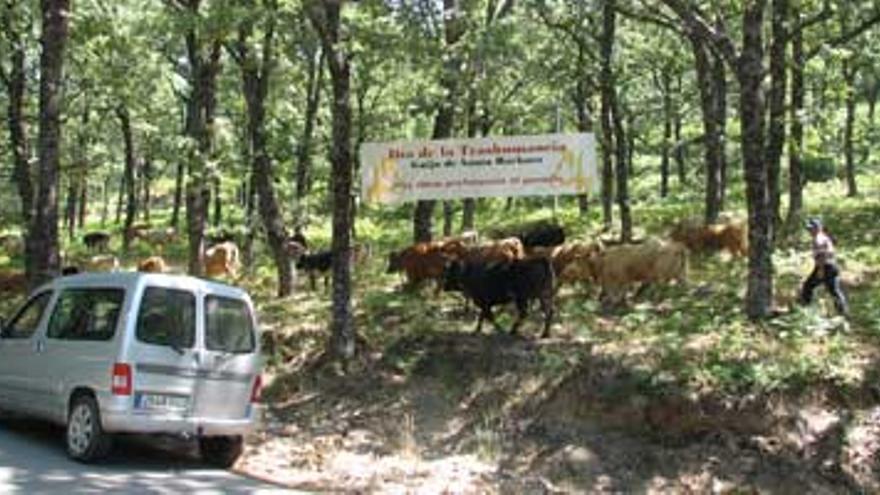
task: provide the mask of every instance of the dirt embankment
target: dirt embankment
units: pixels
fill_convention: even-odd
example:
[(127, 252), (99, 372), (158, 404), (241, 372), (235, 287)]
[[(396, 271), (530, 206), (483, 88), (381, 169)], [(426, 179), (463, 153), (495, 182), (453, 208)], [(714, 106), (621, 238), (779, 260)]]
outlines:
[(414, 493), (680, 492), (713, 493), (839, 493), (880, 491), (880, 397), (871, 389), (842, 391), (829, 386), (798, 394), (736, 397), (696, 396), (673, 386), (653, 384), (650, 372), (593, 354), (588, 343), (544, 341), (540, 343), (503, 336), (440, 334), (401, 339), (382, 353), (374, 354), (344, 374), (322, 365), (303, 365), (276, 379), (269, 392), (276, 406), (264, 432), (250, 447), (242, 468), (263, 473), (302, 489), (354, 492)]

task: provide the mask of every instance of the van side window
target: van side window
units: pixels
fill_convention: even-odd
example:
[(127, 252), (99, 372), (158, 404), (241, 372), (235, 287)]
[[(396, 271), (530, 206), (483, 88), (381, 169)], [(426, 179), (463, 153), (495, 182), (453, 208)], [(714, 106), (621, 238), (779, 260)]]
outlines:
[(37, 295), (30, 300), (3, 329), (2, 336), (5, 339), (29, 339), (37, 329), (48, 304), (51, 298), (51, 290)]
[(242, 300), (212, 296), (206, 296), (205, 301), (205, 311), (206, 315), (205, 330), (205, 343), (208, 350), (236, 353), (246, 353), (253, 352), (255, 348), (255, 338), (251, 313), (246, 303)]
[(139, 341), (150, 344), (181, 348), (192, 348), (195, 340), (195, 316), (196, 312), (195, 297), (192, 293), (182, 290), (154, 287), (147, 287), (144, 292), (137, 319), (136, 336)]
[(112, 339), (115, 334), (117, 325), (125, 294), (124, 289), (86, 288), (64, 290), (60, 295), (50, 320), (47, 334), (48, 338), (64, 340), (97, 341), (104, 341)]

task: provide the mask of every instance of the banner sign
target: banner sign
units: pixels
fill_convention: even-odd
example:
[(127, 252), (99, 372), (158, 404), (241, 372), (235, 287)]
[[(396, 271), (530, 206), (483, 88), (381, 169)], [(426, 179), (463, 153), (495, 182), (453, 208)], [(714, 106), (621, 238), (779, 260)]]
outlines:
[(360, 149), (363, 199), (371, 203), (394, 203), (431, 199), (558, 195), (571, 195), (597, 191), (599, 183), (597, 169), (595, 135), (586, 134), (562, 134), (380, 143), (364, 143)]

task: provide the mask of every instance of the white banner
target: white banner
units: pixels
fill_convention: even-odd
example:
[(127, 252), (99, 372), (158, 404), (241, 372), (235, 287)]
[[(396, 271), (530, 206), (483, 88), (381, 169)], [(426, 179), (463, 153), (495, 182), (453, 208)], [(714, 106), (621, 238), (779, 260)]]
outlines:
[(373, 203), (395, 203), (428, 199), (451, 199), (455, 198), (559, 195), (570, 195), (598, 191), (599, 182), (597, 169), (595, 135), (585, 133), (441, 140), (380, 143), (364, 143), (360, 149), (363, 200)]

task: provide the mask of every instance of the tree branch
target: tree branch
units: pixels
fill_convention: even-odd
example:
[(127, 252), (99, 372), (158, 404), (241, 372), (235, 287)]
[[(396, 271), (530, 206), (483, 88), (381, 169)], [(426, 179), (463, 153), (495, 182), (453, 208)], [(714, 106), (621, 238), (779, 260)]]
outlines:
[(733, 41), (722, 26), (718, 26), (718, 29), (712, 27), (708, 21), (698, 8), (686, 0), (662, 0), (683, 22), (686, 29), (691, 31), (701, 39), (711, 42), (718, 50), (731, 66), (734, 67), (738, 65), (739, 55)]
[(869, 29), (880, 22), (880, 11), (875, 11), (872, 16), (862, 21), (863, 22), (850, 30), (842, 33), (838, 36), (822, 43), (805, 54), (805, 59), (808, 60), (819, 54), (824, 46), (836, 47), (847, 43), (857, 38)]

